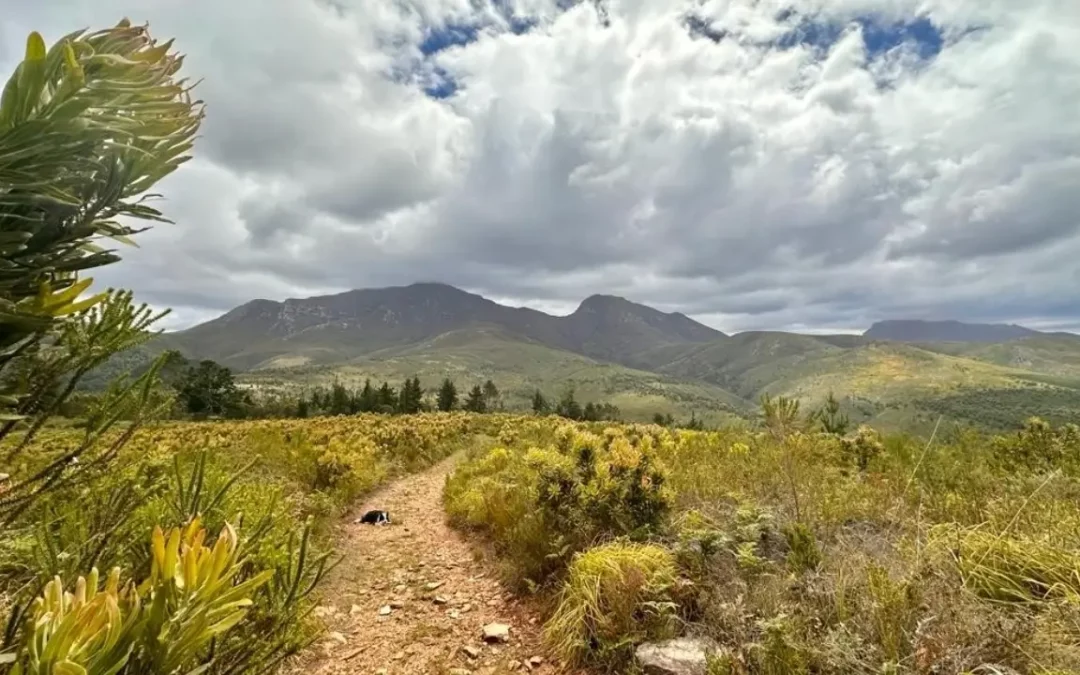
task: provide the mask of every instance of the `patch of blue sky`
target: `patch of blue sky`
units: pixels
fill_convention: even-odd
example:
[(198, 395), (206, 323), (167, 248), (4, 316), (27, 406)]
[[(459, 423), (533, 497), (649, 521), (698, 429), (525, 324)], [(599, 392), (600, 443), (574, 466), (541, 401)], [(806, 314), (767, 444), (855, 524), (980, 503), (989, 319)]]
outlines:
[[(924, 61), (931, 59), (941, 52), (945, 44), (945, 39), (941, 28), (925, 17), (913, 17), (909, 19), (896, 21), (885, 21), (880, 17), (872, 15), (856, 16), (852, 21), (860, 26), (869, 58), (873, 59), (902, 46), (912, 47)], [(775, 46), (785, 49), (801, 45), (826, 51), (843, 35), (849, 24), (838, 21), (824, 21), (811, 17), (802, 17), (795, 27), (775, 41)], [(795, 17), (792, 11), (784, 11), (777, 16), (778, 20), (784, 21)]]

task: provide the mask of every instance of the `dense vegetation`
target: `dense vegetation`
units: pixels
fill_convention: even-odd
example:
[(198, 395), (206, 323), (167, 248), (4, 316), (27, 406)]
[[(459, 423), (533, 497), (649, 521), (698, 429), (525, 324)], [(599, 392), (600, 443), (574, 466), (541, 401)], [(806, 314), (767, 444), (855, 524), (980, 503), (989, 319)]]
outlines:
[(918, 407), (932, 413), (954, 419), (964, 419), (989, 429), (1009, 429), (1017, 427), (1017, 420), (1038, 416), (1054, 423), (1061, 424), (1078, 419), (1077, 412), (1080, 408), (1080, 389), (1030, 386), (1021, 388), (973, 390), (938, 398), (928, 398), (918, 402)]
[[(78, 483), (51, 490), (0, 539), (0, 594), (10, 606), (9, 646), (18, 645), (23, 622), (42, 615), (34, 597), (48, 597), (51, 580), (69, 589), (94, 569), (119, 575), (122, 582), (144, 583), (159, 566), (150, 557), (159, 545), (150, 537), (158, 526), (213, 543), (212, 533), (227, 533), (236, 569), (221, 592), (250, 602), (233, 627), (210, 642), (185, 647), (184, 668), (206, 663), (211, 673), (263, 672), (319, 636), (319, 623), (308, 614), (315, 605), (317, 586), (332, 563), (328, 526), (359, 496), (400, 473), (423, 468), (451, 453), (470, 439), (468, 418), (459, 414), (408, 419), (373, 416), (336, 417), (307, 420), (157, 423), (134, 431), (113, 460), (81, 475)], [(51, 429), (41, 433), (23, 453), (27, 461), (18, 474), (28, 473), (83, 439), (77, 429)], [(178, 633), (199, 627), (199, 613), (214, 611), (185, 596), (168, 613)], [(125, 672), (171, 673), (175, 670), (137, 664), (133, 659)], [(70, 655), (74, 663), (86, 665), (99, 655), (89, 646), (84, 653)], [(179, 555), (199, 548), (178, 534)], [(136, 655), (145, 636), (131, 635)], [(113, 431), (103, 442), (115, 443), (122, 434)]]
[(176, 364), (165, 354), (133, 377), (121, 376), (82, 408), (75, 425), (55, 425), (84, 379), (116, 355), (138, 349), (153, 335), (152, 326), (162, 316), (134, 303), (130, 292), (109, 290), (88, 296), (92, 281), (78, 273), (120, 260), (102, 245), (109, 239), (126, 243), (141, 231), (130, 223), (165, 220), (147, 201), (147, 190), (185, 161), (204, 112), (178, 74), (184, 58), (151, 39), (148, 30), (123, 21), (109, 30), (68, 34), (48, 49), (38, 33), (29, 35), (24, 56), (0, 98), (0, 399), (0, 610), (7, 619), (0, 649), (0, 667), (14, 674), (146, 674), (267, 672), (310, 641), (319, 628), (308, 617), (314, 591), (330, 564), (323, 527), (341, 506), (389, 476), (431, 464), (468, 437), (461, 416), (395, 426), (390, 420), (356, 418), (296, 424), (162, 426), (153, 421), (180, 401), (198, 415), (229, 415), (239, 403), (229, 372), (211, 363), (196, 364), (181, 371), (174, 398), (165, 382)]
[(1080, 539), (1076, 538), (1080, 519), (1080, 428), (1030, 420), (1020, 432), (995, 438), (968, 432), (948, 441), (881, 436), (866, 426), (841, 434), (827, 411), (805, 417), (791, 400), (765, 400), (762, 422), (755, 430), (671, 431), (655, 426), (606, 426), (542, 419), (506, 419), (498, 430), (499, 446), (475, 452), (449, 479), (444, 497), (454, 523), (489, 537), (518, 590), (538, 592), (554, 601), (545, 632), (561, 656), (575, 662), (623, 673), (637, 642), (687, 633), (712, 638), (719, 646), (710, 673), (959, 673), (978, 672), (1065, 673), (1080, 670)]

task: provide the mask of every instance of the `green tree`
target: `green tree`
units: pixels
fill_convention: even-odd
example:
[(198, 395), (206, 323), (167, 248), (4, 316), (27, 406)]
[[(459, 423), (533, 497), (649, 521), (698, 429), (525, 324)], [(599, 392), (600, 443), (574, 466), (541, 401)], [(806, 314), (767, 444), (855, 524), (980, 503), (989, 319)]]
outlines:
[(398, 412), (405, 414), (415, 414), (420, 412), (422, 403), (423, 391), (418, 377), (406, 379), (399, 396)]
[(702, 420), (696, 417), (696, 412), (692, 411), (691, 419), (683, 426), (687, 429), (690, 430), (700, 431), (704, 429), (704, 424)]
[(844, 436), (847, 432), (850, 425), (849, 418), (841, 412), (839, 402), (835, 397), (832, 391), (830, 391), (823, 406), (813, 413), (812, 418), (815, 423), (826, 433), (840, 436)]
[(497, 387), (490, 378), (483, 384), (483, 393), (486, 409), (490, 411), (502, 410), (501, 396)]
[(376, 412), (386, 414), (390, 414), (396, 411), (398, 403), (398, 395), (394, 388), (390, 386), (387, 382), (384, 382), (376, 393), (377, 404), (376, 405)]
[(777, 439), (782, 439), (794, 432), (803, 430), (804, 422), (799, 416), (800, 402), (796, 399), (780, 396), (774, 398), (767, 393), (763, 393), (760, 399), (762, 422), (767, 431)]
[(477, 413), (485, 413), (487, 409), (483, 390), (480, 385), (475, 385), (469, 392), (463, 407), (467, 411)]
[(613, 404), (609, 403), (604, 403), (596, 406), (598, 419), (605, 420), (618, 421), (621, 417), (621, 412), (619, 408)]
[(187, 412), (199, 416), (238, 416), (243, 402), (243, 396), (236, 386), (230, 369), (211, 360), (203, 360), (196, 365), (189, 367), (178, 384), (178, 397)]
[(319, 412), (324, 412), (326, 408), (323, 388), (317, 386), (312, 391), (310, 397), (310, 408)]
[(352, 413), (352, 398), (347, 388), (339, 382), (335, 381), (331, 387), (329, 398), (327, 405), (328, 411), (331, 415), (346, 415)]
[(359, 412), (371, 412), (375, 411), (378, 405), (378, 395), (375, 389), (372, 387), (370, 379), (365, 379), (364, 385), (358, 397), (358, 403), (357, 407)]
[(576, 400), (574, 386), (567, 386), (556, 406), (556, 413), (561, 416), (573, 420), (581, 420), (583, 416), (584, 412), (581, 406)]
[(422, 386), (418, 376), (414, 376), (412, 385), (411, 404), (411, 413), (418, 413), (424, 411), (424, 398), (425, 390)]
[(540, 415), (547, 414), (549, 411), (549, 406), (541, 391), (537, 388), (532, 398), (532, 409), (535, 414)]
[(458, 394), (455, 386), (453, 382), (450, 378), (445, 378), (438, 392), (437, 401), (438, 410), (445, 412), (452, 411), (456, 406), (458, 399)]

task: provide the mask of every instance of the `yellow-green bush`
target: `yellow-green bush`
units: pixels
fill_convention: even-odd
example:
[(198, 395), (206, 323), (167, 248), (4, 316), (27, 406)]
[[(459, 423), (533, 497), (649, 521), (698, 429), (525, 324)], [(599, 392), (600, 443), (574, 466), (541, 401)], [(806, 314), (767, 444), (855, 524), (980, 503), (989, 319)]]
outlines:
[(1080, 466), (1080, 428), (1075, 424), (1066, 424), (1056, 428), (1047, 422), (1037, 417), (1027, 419), (1022, 427), (1016, 434), (994, 438), (993, 446), (994, 450), (1001, 462), (1013, 470), (1023, 470), (1060, 468), (1070, 471), (1076, 471)]
[(598, 665), (613, 671), (624, 667), (632, 652), (633, 646), (645, 640), (669, 637), (674, 629), (675, 604), (671, 600), (670, 591), (676, 580), (677, 572), (673, 555), (662, 546), (616, 541), (579, 553), (573, 558), (554, 613), (545, 625), (545, 636), (559, 656), (571, 663)]
[(672, 504), (672, 494), (666, 485), (666, 470), (653, 458), (651, 437), (634, 438), (603, 436), (581, 431), (571, 424), (554, 427), (550, 446), (515, 450), (500, 446), (458, 467), (448, 479), (444, 495), (447, 510), (454, 522), (484, 531), (497, 546), (513, 569), (514, 577), (529, 587), (542, 584), (564, 570), (572, 555), (598, 541), (623, 536), (643, 539), (660, 531)]

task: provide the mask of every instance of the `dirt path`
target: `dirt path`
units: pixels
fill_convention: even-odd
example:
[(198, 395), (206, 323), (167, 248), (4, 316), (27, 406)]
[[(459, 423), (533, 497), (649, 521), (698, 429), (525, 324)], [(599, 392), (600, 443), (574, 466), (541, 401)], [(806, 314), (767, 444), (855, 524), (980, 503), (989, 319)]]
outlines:
[[(535, 672), (551, 674), (557, 672), (541, 647), (540, 621), (501, 587), (494, 574), (459, 534), (446, 525), (441, 496), (444, 480), (456, 459), (452, 458), (422, 473), (400, 479), (376, 493), (341, 523), (339, 550), (345, 557), (326, 582), (324, 605), (317, 608), (332, 633), (294, 661), (287, 672), (318, 674), (453, 675)], [(390, 510), (393, 526), (360, 525), (352, 522), (368, 509)], [(510, 626), (508, 642), (484, 643), (483, 628), (493, 622)]]

